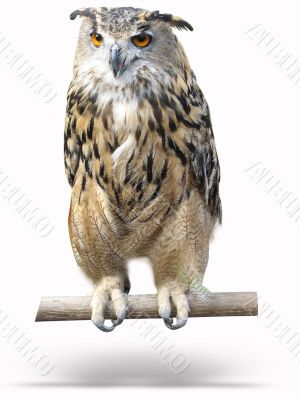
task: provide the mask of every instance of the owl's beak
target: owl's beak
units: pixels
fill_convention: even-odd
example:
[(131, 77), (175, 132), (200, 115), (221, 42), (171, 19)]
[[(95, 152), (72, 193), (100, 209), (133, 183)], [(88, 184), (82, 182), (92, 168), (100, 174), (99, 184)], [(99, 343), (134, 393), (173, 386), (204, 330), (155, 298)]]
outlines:
[(123, 68), (124, 64), (121, 60), (120, 54), (120, 50), (116, 44), (112, 46), (111, 50), (110, 59), (110, 63), (112, 68), (113, 74), (117, 80), (123, 71)]

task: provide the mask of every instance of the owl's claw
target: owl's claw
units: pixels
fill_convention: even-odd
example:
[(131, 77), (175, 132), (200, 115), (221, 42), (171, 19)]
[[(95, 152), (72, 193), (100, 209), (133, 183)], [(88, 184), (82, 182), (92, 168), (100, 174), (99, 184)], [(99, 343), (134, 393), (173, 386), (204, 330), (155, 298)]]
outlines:
[(123, 309), (115, 320), (111, 319), (112, 325), (110, 326), (108, 326), (104, 324), (104, 320), (102, 321), (92, 321), (97, 328), (104, 332), (110, 332), (112, 331), (119, 325), (123, 322), (126, 316), (126, 309)]
[(112, 325), (110, 326), (108, 326), (104, 324), (104, 320), (98, 321), (92, 321), (98, 329), (99, 329), (104, 332), (110, 332), (112, 331), (119, 325), (123, 322), (126, 316), (126, 308), (124, 307), (119, 313), (116, 320), (111, 319)]
[(92, 321), (97, 328), (104, 332), (110, 332), (114, 330), (116, 325), (115, 326), (112, 320), (113, 325), (109, 326), (106, 326), (103, 321), (102, 323), (100, 322)]
[[(165, 324), (165, 326), (172, 330), (178, 329), (182, 327), (187, 323), (189, 307), (185, 293), (181, 290), (176, 288), (177, 289), (171, 290), (166, 287), (161, 287), (158, 291), (158, 297), (159, 313), (163, 320)], [(177, 312), (177, 319), (176, 323), (173, 322), (173, 318), (171, 318), (171, 298), (176, 306)]]
[(110, 332), (112, 331), (124, 321), (126, 314), (126, 309), (125, 312), (120, 314), (115, 320), (111, 319), (112, 325), (110, 326), (105, 325), (104, 320), (100, 321), (92, 321), (97, 328), (104, 332)]
[(163, 319), (166, 326), (170, 326), (173, 325), (173, 318), (169, 317), (164, 317)]
[[(117, 277), (113, 278), (106, 277), (102, 279), (100, 283), (96, 286), (94, 291), (91, 305), (92, 311), (92, 317), (91, 319), (97, 328), (104, 332), (110, 332), (114, 330), (116, 326), (120, 325), (126, 317), (127, 303), (127, 295), (122, 291), (120, 287), (122, 286)], [(105, 325), (104, 312), (106, 305), (110, 299), (117, 318), (111, 320), (112, 324), (111, 326)]]
[(114, 327), (118, 326), (118, 325), (122, 324), (122, 323), (124, 320), (126, 316), (126, 307), (124, 307), (119, 313), (116, 320), (111, 320), (112, 323)]
[(173, 323), (173, 319), (171, 318), (166, 318), (168, 319), (164, 319), (165, 326), (172, 330), (180, 329), (182, 327), (186, 325), (188, 319), (186, 318), (177, 318), (177, 322), (175, 323)]

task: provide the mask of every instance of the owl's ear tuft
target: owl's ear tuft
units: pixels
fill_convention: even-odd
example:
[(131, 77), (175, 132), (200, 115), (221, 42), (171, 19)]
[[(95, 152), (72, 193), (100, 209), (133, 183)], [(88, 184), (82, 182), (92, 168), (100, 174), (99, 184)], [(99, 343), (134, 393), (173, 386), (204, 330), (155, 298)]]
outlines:
[(76, 10), (72, 12), (69, 16), (71, 20), (77, 19), (76, 18), (79, 14), (80, 16), (80, 10)]
[(172, 16), (170, 23), (172, 27), (174, 27), (180, 30), (186, 30), (193, 31), (193, 27), (188, 22), (177, 16)]
[(92, 8), (80, 8), (82, 9), (78, 9), (72, 12), (69, 17), (70, 17), (71, 21), (72, 20), (76, 19), (77, 16), (82, 17), (94, 17), (96, 12), (96, 9)]
[(186, 30), (193, 31), (193, 28), (188, 22), (177, 16), (173, 16), (172, 14), (162, 14), (158, 11), (153, 11), (155, 12), (152, 12), (146, 16), (146, 19), (150, 21), (156, 21), (158, 20), (163, 21), (167, 23), (173, 27), (178, 29), (179, 30)]

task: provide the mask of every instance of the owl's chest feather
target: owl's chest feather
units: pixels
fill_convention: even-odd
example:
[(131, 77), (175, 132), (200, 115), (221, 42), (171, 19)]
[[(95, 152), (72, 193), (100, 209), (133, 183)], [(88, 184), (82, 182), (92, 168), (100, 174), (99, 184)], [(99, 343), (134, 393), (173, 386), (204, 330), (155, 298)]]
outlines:
[[(93, 112), (88, 107), (80, 118), (84, 122), (77, 121), (77, 128), (82, 126), (82, 136), (80, 140), (83, 141), (80, 173), (77, 177), (77, 187), (81, 190), (81, 201), (89, 200), (89, 193), (95, 193), (92, 187), (96, 186), (106, 194), (110, 202), (123, 210), (143, 209), (159, 199), (171, 199), (177, 201), (185, 190), (187, 181), (186, 167), (183, 159), (184, 155), (179, 152), (180, 157), (175, 155), (179, 150), (168, 137), (169, 133), (170, 118), (167, 110), (157, 109), (158, 103), (153, 100), (147, 101), (141, 97), (137, 98), (104, 93)], [(84, 134), (87, 129), (88, 134)]]
[(98, 137), (95, 138), (95, 141), (100, 147), (106, 167), (110, 170), (110, 174), (116, 181), (118, 177), (117, 167), (125, 163), (134, 152), (136, 146), (135, 133), (138, 126), (143, 124), (141, 118), (137, 119), (138, 111), (138, 102), (134, 99), (117, 99), (111, 98), (109, 101), (110, 107), (106, 107), (106, 111), (98, 121), (98, 125), (96, 129)]

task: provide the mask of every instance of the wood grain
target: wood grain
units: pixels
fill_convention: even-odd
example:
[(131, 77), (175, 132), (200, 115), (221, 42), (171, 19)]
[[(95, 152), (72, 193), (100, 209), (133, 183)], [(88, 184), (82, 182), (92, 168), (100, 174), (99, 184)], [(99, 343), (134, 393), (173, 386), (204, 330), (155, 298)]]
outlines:
[[(234, 316), (254, 316), (258, 315), (257, 292), (219, 292), (206, 295), (192, 295), (188, 297), (190, 308), (189, 317), (195, 317)], [(85, 296), (80, 297), (43, 297), (40, 304), (36, 319), (37, 322), (44, 321), (54, 321), (87, 320), (91, 318), (91, 309), (90, 307), (91, 297)], [(132, 295), (128, 296), (128, 310), (126, 318), (131, 319), (142, 318), (140, 319), (153, 318), (160, 318), (158, 312), (156, 295), (147, 295)], [(105, 318), (110, 319), (115, 318), (111, 302), (109, 303), (105, 311)], [(173, 306), (172, 313), (172, 317), (176, 314)]]

